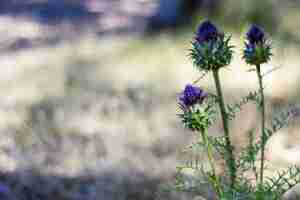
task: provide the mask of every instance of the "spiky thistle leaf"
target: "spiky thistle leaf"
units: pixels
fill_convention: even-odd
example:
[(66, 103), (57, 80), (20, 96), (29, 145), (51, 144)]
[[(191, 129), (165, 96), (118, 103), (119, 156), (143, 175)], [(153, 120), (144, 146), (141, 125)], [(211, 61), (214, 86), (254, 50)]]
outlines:
[(282, 195), (283, 194), (290, 189), (299, 183), (300, 183), (300, 167), (294, 166), (292, 166), (287, 169), (288, 170), (281, 171), (277, 171), (277, 172), (276, 176), (272, 177), (269, 177), (267, 180), (267, 189), (270, 191), (276, 192)]
[(250, 102), (251, 101), (258, 102), (259, 100), (259, 93), (256, 91), (252, 92), (250, 92), (247, 96), (243, 97), (242, 97), (240, 101), (232, 105), (227, 105), (227, 117), (231, 120), (235, 118), (237, 112), (238, 113), (242, 108), (242, 106)]

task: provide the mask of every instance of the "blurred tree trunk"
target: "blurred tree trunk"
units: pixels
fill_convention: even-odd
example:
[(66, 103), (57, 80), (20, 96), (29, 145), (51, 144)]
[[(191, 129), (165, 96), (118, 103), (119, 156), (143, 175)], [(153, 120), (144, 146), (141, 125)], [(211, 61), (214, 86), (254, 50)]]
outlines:
[(156, 13), (153, 17), (152, 19), (152, 23), (151, 24), (155, 27), (175, 26), (179, 24), (190, 22), (194, 14), (199, 11), (202, 10), (207, 14), (213, 14), (216, 9), (217, 9), (219, 4), (220, 4), (219, 0), (160, 0), (159, 3)]

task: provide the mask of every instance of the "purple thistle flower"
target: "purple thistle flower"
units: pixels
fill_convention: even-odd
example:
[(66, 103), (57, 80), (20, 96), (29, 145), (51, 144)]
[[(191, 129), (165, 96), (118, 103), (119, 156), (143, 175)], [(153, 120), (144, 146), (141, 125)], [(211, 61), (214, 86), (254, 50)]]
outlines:
[(245, 46), (244, 53), (243, 57), (248, 64), (253, 65), (257, 65), (268, 62), (270, 59), (272, 55), (271, 51), (271, 47), (267, 40), (266, 40), (264, 31), (259, 27), (255, 25), (252, 25), (246, 35), (247, 42), (246, 40), (245, 42)]
[(196, 36), (196, 40), (200, 43), (212, 41), (215, 41), (219, 35), (218, 31), (215, 25), (211, 23), (211, 22), (207, 20), (208, 21), (204, 21), (199, 27)]
[(250, 44), (253, 45), (257, 44), (258, 43), (262, 43), (264, 42), (265, 34), (261, 28), (255, 25), (252, 25), (248, 32), (247, 33), (247, 38)]
[(194, 105), (198, 103), (202, 103), (205, 98), (207, 97), (207, 93), (206, 93), (199, 87), (194, 86), (190, 84), (187, 84), (185, 87), (184, 91), (181, 93), (179, 98), (180, 104), (181, 105), (186, 108), (187, 108)]

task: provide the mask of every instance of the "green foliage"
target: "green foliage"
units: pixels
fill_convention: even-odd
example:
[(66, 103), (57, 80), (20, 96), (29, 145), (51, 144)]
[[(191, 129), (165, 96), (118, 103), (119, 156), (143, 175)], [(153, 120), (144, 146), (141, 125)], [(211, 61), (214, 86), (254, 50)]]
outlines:
[(259, 149), (260, 145), (254, 142), (254, 130), (250, 130), (249, 133), (249, 142), (246, 148), (240, 153), (239, 158), (237, 164), (237, 168), (240, 169), (241, 173), (251, 170), (255, 177), (256, 182), (258, 179), (258, 174), (255, 162), (257, 160), (257, 156), (260, 148)]
[(275, 116), (272, 120), (271, 128), (267, 130), (268, 134), (272, 134), (277, 131), (286, 126), (287, 126), (290, 121), (295, 115), (295, 113), (293, 112), (295, 108), (292, 105), (289, 109), (282, 111)]
[[(266, 141), (270, 138), (271, 138), (273, 134), (274, 134), (281, 129), (287, 126), (288, 126), (289, 122), (295, 117), (295, 112), (294, 114), (295, 107), (292, 106), (286, 110), (282, 111), (275, 115), (271, 121), (271, 127), (269, 128), (265, 128), (265, 141)], [(261, 146), (259, 146), (257, 150), (261, 150)], [(256, 144), (259, 145), (260, 145), (261, 141), (260, 142)]]
[(265, 185), (267, 190), (272, 192), (277, 193), (280, 195), (284, 194), (287, 191), (299, 183), (300, 183), (300, 167), (295, 166), (291, 166), (286, 170), (282, 171), (278, 171), (276, 176), (274, 177), (269, 177)]
[(250, 102), (251, 101), (258, 102), (259, 100), (259, 93), (256, 91), (252, 92), (250, 92), (247, 96), (243, 97), (242, 97), (240, 101), (232, 105), (227, 105), (227, 117), (231, 120), (235, 118), (236, 113), (237, 113), (242, 110), (242, 106)]

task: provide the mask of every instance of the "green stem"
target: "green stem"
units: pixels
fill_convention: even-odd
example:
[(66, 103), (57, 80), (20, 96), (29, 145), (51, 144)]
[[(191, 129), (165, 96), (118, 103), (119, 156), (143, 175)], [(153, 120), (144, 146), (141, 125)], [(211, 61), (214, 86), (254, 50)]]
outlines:
[(214, 179), (213, 180), (213, 185), (216, 191), (220, 198), (222, 195), (222, 191), (220, 185), (219, 177), (216, 174), (215, 164), (213, 156), (213, 149), (212, 145), (209, 141), (208, 135), (207, 134), (207, 130), (203, 130), (205, 131), (201, 131), (201, 136), (206, 148), (208, 160), (210, 165), (211, 171), (212, 169), (212, 174)]
[[(255, 152), (254, 137), (254, 131), (250, 131), (249, 134), (249, 155), (250, 153), (251, 157), (254, 157), (255, 156)], [(257, 183), (258, 177), (257, 169), (256, 166), (255, 161), (253, 158), (251, 162), (251, 167), (253, 172), (255, 176), (255, 180)]]
[(208, 138), (206, 130), (201, 132), (202, 140), (204, 142), (206, 149), (209, 162), (211, 169), (214, 175), (217, 173), (215, 173), (214, 162), (213, 158), (212, 149), (210, 143), (208, 140)]
[(264, 133), (265, 127), (265, 110), (264, 93), (263, 89), (262, 76), (260, 66), (261, 65), (256, 65), (256, 70), (259, 82), (260, 93), (261, 99), (260, 103), (261, 111), (261, 158), (260, 175), (260, 182), (262, 185), (263, 181), (264, 163), (265, 151), (265, 131)]
[(231, 144), (230, 138), (229, 131), (228, 121), (227, 114), (224, 102), (224, 100), (221, 87), (220, 80), (218, 72), (218, 69), (214, 70), (213, 71), (213, 75), (216, 87), (219, 105), (221, 113), (224, 131), (225, 140), (226, 144), (227, 158), (225, 158), (226, 163), (229, 168), (230, 176), (230, 180), (231, 188), (234, 188), (235, 184), (236, 174), (236, 166), (235, 159), (233, 153), (233, 147)]

